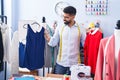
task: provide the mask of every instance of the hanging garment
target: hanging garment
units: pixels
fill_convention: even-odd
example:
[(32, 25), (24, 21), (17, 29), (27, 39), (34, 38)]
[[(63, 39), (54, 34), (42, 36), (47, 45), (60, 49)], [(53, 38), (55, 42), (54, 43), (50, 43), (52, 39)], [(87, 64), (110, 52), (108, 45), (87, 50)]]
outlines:
[(25, 50), (25, 45), (21, 42), (19, 42), (19, 67), (24, 68), (24, 62)]
[(9, 67), (11, 71), (10, 70), (10, 75), (14, 74), (18, 74), (19, 70), (19, 52), (18, 54), (19, 50), (18, 47), (19, 49), (19, 36), (18, 31), (15, 31), (13, 34), (13, 36), (11, 42), (10, 49), (10, 53), (9, 57), (10, 63), (11, 66)]
[(84, 48), (84, 64), (90, 66), (91, 68), (91, 73), (94, 74), (95, 74), (96, 64), (98, 52), (100, 40), (102, 39), (102, 33), (97, 29), (87, 34), (85, 41)]
[[(46, 40), (45, 41), (45, 49), (44, 53), (45, 57), (45, 67), (52, 67), (56, 64), (56, 60), (58, 51), (58, 46), (53, 47), (49, 46)], [(51, 36), (53, 36), (54, 31), (46, 24), (46, 28), (48, 32), (50, 35)]]
[(31, 25), (30, 27), (29, 23), (27, 28), (28, 28), (26, 39), (26, 44), (25, 53), (24, 62), (24, 66), (30, 70), (33, 70), (38, 69), (43, 67), (44, 63), (44, 53), (45, 41), (44, 34), (44, 30), (43, 26), (40, 32), (36, 32), (36, 33), (32, 30)]
[(4, 56), (3, 43), (1, 30), (0, 28), (0, 71), (4, 70), (3, 69), (3, 56)]
[(4, 61), (11, 62), (9, 61), (10, 49), (10, 29), (6, 24), (2, 24), (1, 27), (2, 37), (3, 41), (4, 53)]
[(118, 63), (116, 64), (118, 64), (117, 67), (116, 72), (115, 69), (115, 65), (114, 67), (115, 63), (115, 37), (113, 34), (112, 36), (105, 38), (101, 40), (99, 50), (97, 62), (95, 75), (94, 80), (120, 80), (120, 50), (118, 53)]

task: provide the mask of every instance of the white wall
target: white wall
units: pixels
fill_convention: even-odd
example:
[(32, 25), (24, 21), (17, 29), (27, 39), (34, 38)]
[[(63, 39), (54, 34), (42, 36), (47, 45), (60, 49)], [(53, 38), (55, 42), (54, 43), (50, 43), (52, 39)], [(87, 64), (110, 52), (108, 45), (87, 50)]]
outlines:
[(99, 16), (95, 16), (85, 15), (85, 6), (84, 8), (85, 4), (84, 6), (85, 1), (84, 3), (85, 0), (80, 0), (82, 1), (76, 0), (75, 1), (69, 0), (65, 0), (69, 2), (76, 7), (78, 11), (76, 19), (78, 21), (81, 23), (86, 23), (86, 25), (88, 21), (88, 23), (92, 21), (99, 20), (101, 21), (101, 27), (104, 33), (104, 36), (108, 36), (112, 34), (114, 30), (114, 27), (117, 25), (115, 25), (117, 20), (120, 19), (119, 15), (120, 13), (120, 11), (117, 10), (120, 8), (119, 4), (120, 2), (120, 0), (113, 0), (115, 1), (111, 0), (108, 0), (108, 15)]
[(46, 18), (46, 22), (51, 25), (51, 23), (55, 22), (53, 21), (57, 19), (58, 20), (59, 19), (55, 13), (54, 11), (55, 3), (61, 0), (51, 0), (53, 1), (47, 0), (20, 0), (19, 4), (20, 2), (19, 10), (20, 8), (19, 13), (20, 17), (19, 15), (19, 20), (35, 20), (41, 23), (42, 21), (42, 17), (45, 16)]
[[(85, 12), (85, 0), (63, 0), (63, 1), (67, 2), (71, 5), (75, 6), (77, 9), (77, 14), (76, 19), (78, 23), (83, 23), (88, 25), (89, 22), (94, 22), (96, 20), (100, 20), (101, 22), (101, 28), (103, 29), (104, 35), (104, 36), (108, 36), (112, 34), (114, 30), (115, 25), (117, 20), (120, 19), (119, 15), (120, 13), (119, 8), (120, 10), (120, 4), (119, 6), (120, 0), (108, 0), (108, 15), (98, 16), (94, 16), (86, 15)], [(56, 3), (62, 0), (52, 0), (53, 1), (47, 0), (19, 0), (19, 19), (17, 20), (38, 20), (36, 21), (40, 22), (42, 21), (42, 17), (45, 16), (48, 24), (51, 26), (52, 25), (54, 20), (57, 20), (61, 25), (62, 19), (60, 17), (55, 14), (54, 8)]]

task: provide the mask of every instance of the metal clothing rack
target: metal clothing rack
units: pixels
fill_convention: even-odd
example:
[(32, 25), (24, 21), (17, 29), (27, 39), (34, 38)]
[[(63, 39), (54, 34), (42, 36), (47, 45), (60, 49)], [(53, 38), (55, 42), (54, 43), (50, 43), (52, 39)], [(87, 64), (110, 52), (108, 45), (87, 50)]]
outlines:
[[(0, 14), (0, 18), (2, 22), (3, 23), (7, 24), (7, 16), (1, 15)], [(5, 66), (4, 68), (5, 72), (4, 70), (4, 80), (8, 80), (6, 79), (7, 67), (7, 62), (5, 60), (4, 65)]]

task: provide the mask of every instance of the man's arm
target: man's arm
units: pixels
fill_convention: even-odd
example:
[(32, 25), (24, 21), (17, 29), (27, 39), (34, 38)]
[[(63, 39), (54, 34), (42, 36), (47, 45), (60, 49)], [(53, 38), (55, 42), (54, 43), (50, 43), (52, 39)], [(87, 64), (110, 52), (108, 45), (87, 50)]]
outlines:
[(59, 28), (57, 27), (53, 36), (50, 36), (49, 32), (45, 29), (45, 35), (44, 33), (45, 36), (46, 41), (47, 39), (48, 45), (53, 47), (57, 45), (59, 41)]

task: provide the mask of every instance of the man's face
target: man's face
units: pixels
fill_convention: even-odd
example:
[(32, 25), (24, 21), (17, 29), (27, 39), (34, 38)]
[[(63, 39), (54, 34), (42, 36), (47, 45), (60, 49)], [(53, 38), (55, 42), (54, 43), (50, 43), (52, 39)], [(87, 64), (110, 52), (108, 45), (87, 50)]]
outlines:
[(73, 21), (75, 16), (73, 15), (67, 14), (69, 13), (65, 13), (63, 14), (63, 18), (64, 24), (66, 24), (67, 25)]

